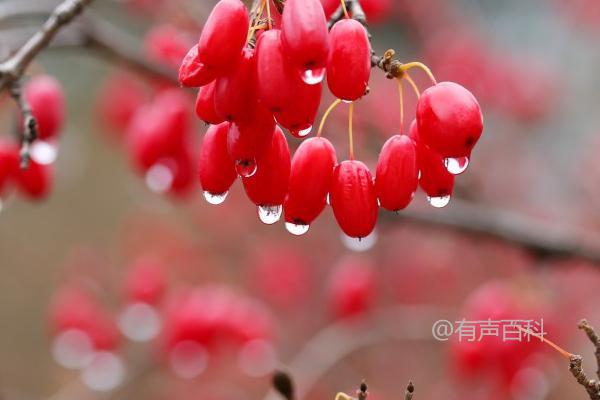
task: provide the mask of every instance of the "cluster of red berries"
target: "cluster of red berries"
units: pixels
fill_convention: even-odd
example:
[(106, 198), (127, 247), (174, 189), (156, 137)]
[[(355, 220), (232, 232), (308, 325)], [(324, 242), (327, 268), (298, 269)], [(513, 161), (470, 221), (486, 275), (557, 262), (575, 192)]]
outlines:
[[(19, 194), (34, 200), (45, 198), (51, 190), (53, 173), (52, 164), (56, 158), (57, 144), (57, 138), (63, 126), (65, 114), (65, 105), (62, 87), (58, 81), (49, 75), (38, 75), (30, 80), (23, 89), (23, 95), (28, 103), (36, 120), (38, 137), (31, 149), (27, 168), (21, 168), (20, 147), (16, 140), (4, 139), (0, 141), (0, 199), (9, 195), (12, 189), (16, 188)], [(23, 123), (21, 118), (21, 132)]]
[[(409, 135), (395, 135), (382, 148), (375, 179), (365, 164), (354, 159), (351, 145), (350, 159), (339, 163), (333, 144), (319, 135), (304, 141), (291, 159), (287, 140), (280, 126), (287, 129), (294, 137), (303, 138), (311, 132), (320, 104), (324, 76), (332, 95), (349, 104), (358, 100), (367, 93), (371, 67), (371, 50), (368, 33), (361, 23), (351, 18), (340, 19), (329, 32), (322, 4), (317, 0), (288, 0), (280, 17), (266, 0), (251, 24), (247, 10), (241, 0), (221, 0), (214, 8), (203, 29), (198, 43), (189, 51), (180, 68), (180, 82), (187, 87), (200, 87), (196, 104), (197, 116), (211, 125), (204, 138), (200, 156), (200, 181), (207, 200), (214, 205), (223, 202), (234, 181), (240, 175), (248, 197), (258, 208), (261, 220), (269, 224), (278, 221), (283, 210), (287, 229), (294, 234), (304, 234), (329, 202), (341, 228), (349, 237), (364, 238), (374, 230), (380, 207), (395, 212), (409, 205), (419, 183), (434, 206), (445, 206), (453, 190), (454, 174), (462, 172), (483, 128), (481, 110), (474, 96), (460, 85), (448, 82), (436, 84), (424, 92), (418, 104), (417, 117)], [(265, 24), (259, 17), (265, 7), (267, 16)]]

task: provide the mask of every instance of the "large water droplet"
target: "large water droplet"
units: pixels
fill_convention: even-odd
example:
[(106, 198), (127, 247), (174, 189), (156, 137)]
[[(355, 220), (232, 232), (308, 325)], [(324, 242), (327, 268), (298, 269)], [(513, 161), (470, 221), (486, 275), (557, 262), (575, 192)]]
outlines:
[(235, 168), (239, 176), (243, 178), (248, 178), (254, 175), (257, 171), (257, 164), (255, 160), (237, 160)]
[(354, 102), (350, 100), (346, 100), (342, 99), (342, 102), (346, 104), (350, 104)]
[(129, 304), (121, 314), (118, 321), (120, 330), (125, 336), (131, 340), (139, 342), (145, 342), (151, 340), (157, 336), (161, 329), (161, 319), (155, 308), (145, 303), (140, 302)]
[(223, 203), (227, 197), (228, 193), (228, 192), (223, 193), (219, 194), (214, 194), (207, 191), (203, 192), (205, 200), (209, 203), (213, 205), (219, 205)]
[(259, 206), (257, 207), (259, 219), (265, 224), (270, 225), (275, 223), (279, 221), (281, 217), (282, 213), (282, 205), (270, 205), (268, 206)]
[(125, 375), (125, 367), (121, 359), (113, 353), (106, 351), (97, 352), (92, 361), (83, 371), (81, 375), (81, 379), (86, 386), (92, 390), (106, 392), (116, 389), (124, 381)]
[(171, 188), (174, 178), (172, 170), (162, 163), (157, 163), (150, 168), (147, 172), (145, 176), (145, 180), (146, 184), (150, 190), (156, 193), (165, 193)]
[(285, 222), (285, 226), (288, 232), (292, 234), (297, 236), (301, 236), (305, 234), (309, 231), (310, 225), (304, 224), (297, 224), (289, 222)]
[(427, 199), (430, 205), (436, 208), (442, 208), (448, 205), (450, 201), (451, 196), (449, 195), (445, 195), (447, 196), (429, 197)]
[(378, 238), (377, 232), (375, 230), (366, 237), (362, 238), (353, 238), (346, 235), (342, 232), (342, 241), (346, 248), (352, 251), (359, 252), (364, 252), (369, 250), (373, 248), (377, 242)]
[(248, 375), (254, 377), (261, 377), (272, 373), (275, 367), (276, 361), (276, 356), (275, 351), (271, 343), (261, 339), (257, 339), (248, 342), (241, 348), (238, 357), (238, 363), (242, 371)]
[(37, 140), (32, 144), (31, 153), (31, 157), (36, 163), (44, 165), (48, 165), (53, 163), (56, 159), (58, 154), (58, 147), (54, 144), (45, 141)]
[(308, 69), (301, 72), (302, 79), (305, 83), (310, 85), (314, 85), (318, 84), (322, 82), (324, 78), (326, 70), (325, 68), (318, 68), (314, 69)]
[(290, 132), (292, 135), (293, 136), (297, 138), (303, 138), (309, 135), (312, 131), (313, 127), (311, 126), (306, 129), (298, 131), (291, 130)]
[(446, 168), (450, 173), (454, 175), (458, 175), (466, 171), (469, 165), (469, 157), (461, 157), (459, 158), (445, 158), (444, 163)]
[(64, 368), (73, 369), (77, 369), (85, 367), (93, 360), (94, 354), (93, 345), (89, 336), (83, 331), (75, 329), (70, 329), (62, 332), (55, 338), (52, 344), (52, 354), (55, 361)]
[(179, 343), (169, 352), (169, 363), (172, 370), (178, 377), (185, 379), (191, 379), (196, 377), (203, 373), (208, 364), (209, 354), (203, 345), (197, 342), (187, 340)]

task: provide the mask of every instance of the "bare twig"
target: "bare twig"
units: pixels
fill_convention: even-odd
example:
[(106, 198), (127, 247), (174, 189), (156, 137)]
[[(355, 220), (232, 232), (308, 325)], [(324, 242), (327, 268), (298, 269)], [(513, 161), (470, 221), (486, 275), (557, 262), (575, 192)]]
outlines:
[(592, 343), (595, 347), (595, 353), (597, 364), (597, 374), (599, 382), (600, 380), (600, 338), (593, 327), (589, 324), (587, 320), (583, 319), (579, 324), (578, 327), (584, 331)]
[(408, 382), (410, 383), (408, 384), (405, 392), (405, 400), (412, 400), (413, 398), (414, 390), (415, 390), (414, 386), (412, 382)]
[(591, 400), (600, 400), (600, 382), (594, 380), (588, 379), (588, 378), (582, 366), (582, 357), (578, 355), (571, 355), (570, 360), (569, 369), (579, 384), (583, 386), (586, 390)]
[(37, 122), (32, 112), (30, 105), (23, 94), (20, 80), (16, 80), (11, 84), (10, 91), (11, 95), (19, 107), (21, 113), (23, 118), (23, 125), (22, 144), (20, 152), (21, 164), (21, 168), (28, 168), (30, 157), (30, 149), (31, 145), (38, 136), (38, 127)]

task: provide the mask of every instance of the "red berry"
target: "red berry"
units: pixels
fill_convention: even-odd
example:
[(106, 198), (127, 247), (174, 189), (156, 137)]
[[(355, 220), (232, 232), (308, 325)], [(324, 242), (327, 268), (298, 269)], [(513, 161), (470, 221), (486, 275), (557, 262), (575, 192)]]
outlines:
[(256, 102), (256, 82), (254, 50), (245, 48), (239, 62), (228, 73), (217, 79), (215, 90), (215, 108), (218, 114), (227, 121), (242, 122), (251, 118), (252, 108), (250, 105)]
[(257, 170), (255, 174), (249, 177), (243, 179), (244, 188), (250, 200), (258, 206), (279, 206), (283, 204), (288, 190), (291, 164), (288, 143), (282, 131), (277, 127), (273, 133), (271, 145), (265, 151), (261, 157), (257, 159)]
[(372, 306), (374, 301), (376, 290), (376, 283), (375, 276), (372, 265), (359, 259), (346, 259), (339, 264), (331, 273), (329, 286), (330, 308), (335, 318), (344, 318), (355, 317), (368, 311)]
[(425, 90), (419, 100), (417, 106), (417, 118), (419, 134), (424, 143), (440, 154), (444, 158), (452, 158), (469, 157), (483, 130), (483, 119), (480, 107), (474, 96), (466, 89), (460, 85), (452, 82), (442, 82)]
[(283, 127), (289, 130), (291, 134), (297, 137), (303, 137), (309, 134), (312, 128), (320, 106), (322, 91), (322, 84), (308, 85), (301, 81), (294, 86), (294, 95), (291, 103), (289, 107), (275, 114), (276, 121)]
[(230, 123), (221, 123), (223, 124), (210, 126), (203, 139), (202, 146), (200, 152), (200, 171), (199, 169), (200, 182), (203, 190), (214, 197), (222, 196), (227, 193), (237, 177), (234, 163), (230, 157), (227, 148), (227, 138), (230, 127)]
[(56, 79), (48, 75), (38, 75), (28, 82), (24, 89), (24, 95), (30, 105), (33, 115), (36, 119), (38, 127), (38, 135), (40, 139), (48, 139), (54, 137), (59, 134), (64, 122), (65, 112), (65, 103), (62, 86)]
[(324, 10), (325, 15), (328, 20), (334, 12), (341, 6), (341, 4), (339, 0), (320, 0), (321, 3)]
[(193, 42), (189, 36), (175, 26), (166, 24), (167, 25), (159, 25), (151, 29), (147, 34), (145, 38), (145, 51), (148, 58), (169, 67), (178, 68)]
[(214, 80), (217, 76), (217, 72), (214, 68), (210, 68), (200, 62), (198, 58), (198, 45), (194, 45), (188, 52), (181, 63), (179, 70), (179, 81), (183, 86), (190, 87), (198, 87), (206, 85)]
[(326, 205), (326, 198), (331, 188), (334, 168), (337, 162), (335, 149), (327, 139), (317, 137), (305, 140), (297, 149), (292, 160), (289, 188), (284, 206), (285, 218), (286, 222), (298, 226), (308, 226), (317, 218)]
[(160, 301), (165, 291), (166, 285), (166, 279), (164, 267), (159, 261), (151, 257), (143, 256), (134, 260), (129, 267), (125, 281), (125, 294), (129, 301), (140, 302), (155, 305)]
[(319, 0), (287, 0), (282, 18), (282, 38), (285, 51), (293, 64), (302, 71), (311, 70), (313, 71), (325, 68), (327, 61), (329, 46), (327, 23), (322, 5), (320, 4)]
[(300, 77), (290, 64), (283, 49), (280, 30), (275, 29), (262, 33), (257, 43), (256, 56), (256, 69), (258, 89), (258, 94), (261, 101), (271, 112), (280, 112), (285, 109), (289, 109), (293, 98), (296, 94), (294, 90), (294, 81), (299, 81)]
[(201, 87), (198, 92), (195, 109), (198, 117), (205, 122), (214, 125), (220, 124), (225, 121), (215, 110), (215, 88), (216, 82), (213, 82)]
[(382, 149), (378, 160), (375, 185), (376, 190), (379, 201), (382, 208), (392, 211), (397, 211), (406, 208), (413, 198), (418, 185), (419, 166), (417, 160), (417, 152), (415, 144), (410, 137), (403, 135), (395, 135), (388, 140), (384, 145)]
[(382, 22), (386, 19), (393, 15), (392, 10), (394, 3), (392, 0), (361, 0), (361, 4), (368, 20), (370, 24), (376, 24)]
[(409, 135), (417, 145), (417, 157), (421, 175), (419, 182), (420, 186), (429, 197), (433, 205), (445, 206), (453, 192), (455, 177), (445, 167), (444, 159), (438, 154), (421, 141), (419, 132), (415, 120), (411, 125)]
[(102, 122), (108, 124), (107, 132), (118, 134), (114, 131), (125, 129), (135, 113), (142, 105), (146, 100), (146, 95), (144, 87), (141, 82), (132, 75), (124, 73), (118, 73), (110, 76), (103, 85), (98, 97), (98, 107), (102, 118)]
[(168, 166), (171, 171), (173, 176), (173, 180), (169, 189), (169, 193), (179, 197), (185, 197), (191, 193), (196, 181), (196, 173), (197, 163), (194, 156), (191, 151), (191, 146), (186, 144), (178, 149), (168, 160)]
[(19, 167), (19, 150), (15, 143), (13, 143), (7, 140), (0, 140), (0, 197), (4, 193), (13, 177), (15, 177)]
[(245, 44), (249, 27), (248, 13), (244, 4), (239, 0), (220, 0), (213, 9), (205, 24), (199, 39), (198, 48), (198, 60), (209, 68), (213, 68), (221, 71), (226, 70), (238, 60)]
[(331, 49), (327, 66), (327, 82), (330, 90), (334, 96), (347, 101), (356, 101), (364, 95), (367, 89), (371, 70), (371, 48), (366, 30), (358, 21), (351, 19), (345, 19), (336, 23), (333, 27), (330, 34), (330, 41)]
[(253, 119), (237, 124), (232, 124), (229, 131), (227, 144), (230, 157), (235, 161), (238, 174), (243, 177), (253, 175), (256, 170), (256, 162), (271, 146), (273, 136), (275, 129), (275, 122), (271, 113), (261, 105), (257, 104), (254, 112)]
[(340, 227), (345, 234), (354, 238), (362, 238), (368, 236), (374, 229), (377, 221), (378, 213), (378, 207), (373, 178), (369, 170), (366, 165), (359, 161), (351, 160), (346, 160), (335, 167), (332, 188), (330, 194), (330, 201), (336, 219)]
[(50, 192), (53, 180), (53, 170), (51, 165), (43, 165), (38, 163), (31, 159), (27, 168), (23, 169), (18, 168), (15, 177), (15, 182), (20, 193), (32, 200), (40, 200), (46, 197)]

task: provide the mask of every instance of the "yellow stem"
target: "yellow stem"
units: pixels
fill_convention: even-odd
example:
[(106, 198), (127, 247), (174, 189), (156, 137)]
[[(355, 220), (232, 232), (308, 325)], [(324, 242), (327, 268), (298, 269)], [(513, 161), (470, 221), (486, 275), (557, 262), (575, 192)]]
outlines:
[(408, 73), (407, 71), (406, 73), (405, 71), (404, 76), (409, 83), (413, 89), (417, 98), (420, 98), (421, 94), (419, 89), (415, 82), (414, 81)]
[(411, 63), (402, 64), (400, 68), (401, 70), (405, 72), (413, 68), (419, 68), (423, 70), (429, 77), (433, 84), (436, 86), (437, 82), (432, 72), (429, 67), (428, 67), (424, 64), (420, 62), (409, 62)]
[(354, 160), (354, 153), (353, 132), (353, 120), (354, 102), (351, 102), (349, 106), (349, 154), (350, 160)]
[(335, 397), (335, 400), (352, 400), (352, 397), (351, 397), (346, 394), (342, 392), (338, 392)]
[(539, 339), (543, 342), (547, 344), (554, 349), (560, 353), (561, 355), (570, 360), (570, 359), (573, 355), (556, 344), (549, 340), (545, 338), (541, 335), (530, 330), (529, 330), (517, 325), (517, 328), (523, 332), (535, 337)]
[(344, 15), (346, 19), (349, 18), (349, 14), (346, 5), (345, 0), (340, 0), (341, 2), (342, 7), (344, 14)]
[(271, 11), (270, 2), (272, 0), (265, 0), (266, 4), (267, 14), (268, 21), (267, 22), (269, 31), (270, 30), (273, 28), (272, 25)]
[[(256, 29), (258, 25), (266, 4), (266, 0), (262, 0), (259, 7), (258, 8), (253, 15), (253, 19), (252, 24), (249, 29), (248, 32), (246, 43), (248, 43), (257, 29)], [(261, 29), (263, 28), (258, 28)]]
[(399, 92), (400, 106), (400, 134), (404, 134), (404, 94), (402, 81), (401, 79), (397, 79), (398, 88)]
[(317, 136), (319, 138), (322, 134), (323, 129), (326, 121), (331, 112), (343, 101), (339, 99), (337, 99), (330, 105), (324, 114), (321, 120), (318, 131)]

